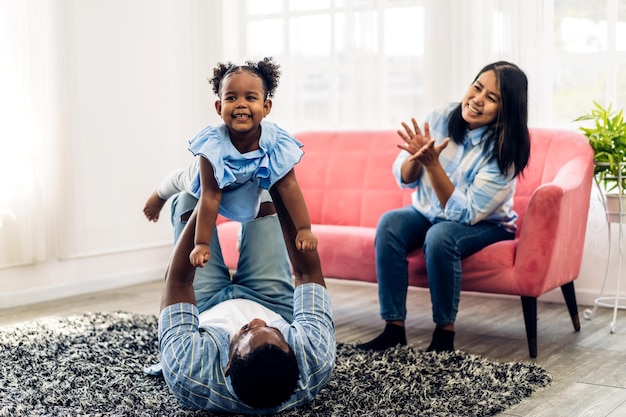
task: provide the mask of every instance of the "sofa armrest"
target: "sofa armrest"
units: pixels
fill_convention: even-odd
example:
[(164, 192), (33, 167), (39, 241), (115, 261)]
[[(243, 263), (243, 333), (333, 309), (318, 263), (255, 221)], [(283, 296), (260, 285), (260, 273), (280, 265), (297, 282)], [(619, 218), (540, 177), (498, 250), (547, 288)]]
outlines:
[(577, 278), (581, 267), (593, 174), (593, 161), (586, 155), (580, 155), (566, 163), (558, 170), (553, 180), (538, 187), (531, 196), (520, 235), (515, 261), (515, 278), (521, 295), (537, 297)]

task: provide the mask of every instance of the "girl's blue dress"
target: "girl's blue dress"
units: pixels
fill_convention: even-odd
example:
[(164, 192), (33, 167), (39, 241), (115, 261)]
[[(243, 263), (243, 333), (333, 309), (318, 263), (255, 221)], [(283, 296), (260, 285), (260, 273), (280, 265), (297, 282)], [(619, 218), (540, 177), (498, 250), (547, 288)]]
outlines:
[[(259, 142), (259, 149), (243, 154), (238, 151), (231, 142), (226, 124), (208, 126), (189, 142), (189, 150), (196, 156), (205, 157), (212, 164), (218, 186), (222, 191), (222, 197), (219, 213), (225, 217), (235, 221), (246, 222), (255, 219), (260, 205), (260, 196), (263, 189), (269, 190), (275, 183), (286, 175), (300, 160), (303, 154), (301, 142), (274, 123), (263, 120), (261, 124), (261, 136)], [(200, 198), (200, 174), (198, 169), (191, 183), (191, 189), (196, 197)]]

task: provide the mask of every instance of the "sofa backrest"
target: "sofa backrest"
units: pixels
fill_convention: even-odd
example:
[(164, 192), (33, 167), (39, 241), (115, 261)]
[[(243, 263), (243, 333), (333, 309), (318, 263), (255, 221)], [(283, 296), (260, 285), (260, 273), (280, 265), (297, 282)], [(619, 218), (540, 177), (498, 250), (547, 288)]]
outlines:
[(325, 224), (375, 227), (381, 214), (389, 210), (410, 204), (410, 190), (401, 190), (397, 185), (391, 171), (392, 164), (399, 151), (396, 145), (399, 141), (398, 133), (391, 131), (313, 131), (294, 135), (304, 144), (303, 150), (305, 154), (295, 169), (297, 179), (306, 200), (312, 224)]
[[(411, 190), (399, 188), (391, 172), (391, 166), (400, 150), (395, 146), (402, 142), (395, 131), (310, 131), (294, 135), (304, 144), (303, 150), (305, 154), (296, 167), (297, 178), (306, 200), (312, 223), (323, 224), (375, 227), (379, 218), (385, 211), (409, 205)], [(585, 137), (578, 132), (564, 130), (533, 128), (531, 132), (531, 157), (528, 165), (518, 180), (514, 206), (519, 215), (518, 226), (519, 232), (532, 193), (541, 184), (552, 180), (559, 167), (580, 155), (588, 155), (591, 150)]]

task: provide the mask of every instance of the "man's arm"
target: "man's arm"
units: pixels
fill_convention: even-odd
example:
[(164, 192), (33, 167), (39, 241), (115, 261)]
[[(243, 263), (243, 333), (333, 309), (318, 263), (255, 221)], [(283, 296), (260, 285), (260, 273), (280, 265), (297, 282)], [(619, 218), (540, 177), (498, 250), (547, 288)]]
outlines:
[(169, 305), (182, 302), (196, 304), (196, 300), (193, 285), (194, 277), (196, 268), (189, 262), (189, 254), (194, 247), (194, 234), (196, 223), (197, 213), (197, 209), (194, 209), (176, 244), (166, 272), (165, 285), (161, 301), (161, 311)]
[(325, 287), (325, 282), (321, 267), (320, 259), (317, 250), (302, 252), (296, 248), (296, 241), (297, 229), (288, 210), (280, 194), (277, 189), (273, 187), (269, 190), (278, 216), (288, 252), (294, 271), (296, 287), (303, 284), (310, 283), (316, 283)]

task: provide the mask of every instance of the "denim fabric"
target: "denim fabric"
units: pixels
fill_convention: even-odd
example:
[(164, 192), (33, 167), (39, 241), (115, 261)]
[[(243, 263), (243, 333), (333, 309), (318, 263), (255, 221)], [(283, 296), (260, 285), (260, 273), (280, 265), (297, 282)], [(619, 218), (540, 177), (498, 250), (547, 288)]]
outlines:
[[(200, 313), (225, 300), (239, 298), (255, 301), (279, 314), (289, 322), (293, 321), (293, 287), (290, 263), (277, 215), (259, 218), (242, 224), (240, 257), (237, 269), (232, 279), (223, 259), (217, 229), (214, 228), (210, 244), (211, 258), (204, 268), (196, 268), (194, 287), (198, 309)], [(172, 201), (172, 220), (176, 241), (186, 223), (181, 217), (193, 211), (198, 199), (187, 193), (179, 193)]]
[(461, 260), (494, 242), (515, 238), (513, 234), (497, 224), (483, 221), (471, 226), (452, 221), (443, 221), (432, 223), (414, 207), (410, 206), (384, 213), (377, 226), (375, 242), (379, 297), (382, 320), (405, 320), (407, 311), (406, 302), (408, 283), (408, 254), (419, 248), (423, 249), (426, 262), (431, 297), (433, 308), (433, 319), (436, 324), (443, 325), (454, 323), (458, 309), (461, 286)]

